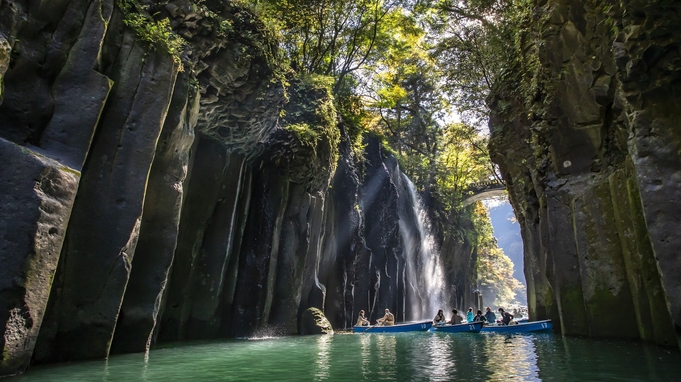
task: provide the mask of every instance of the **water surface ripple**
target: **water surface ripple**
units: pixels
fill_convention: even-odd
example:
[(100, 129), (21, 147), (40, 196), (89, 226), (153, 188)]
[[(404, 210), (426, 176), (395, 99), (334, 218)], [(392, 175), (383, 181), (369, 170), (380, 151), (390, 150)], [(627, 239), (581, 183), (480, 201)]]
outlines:
[(572, 381), (681, 381), (681, 355), (676, 351), (638, 343), (564, 338), (550, 334), (518, 335), (421, 333), (397, 333), (393, 334), (338, 334), (331, 336), (317, 336), (247, 339), (168, 346), (152, 350), (148, 355), (136, 354), (113, 356), (107, 361), (95, 361), (33, 368), (25, 375), (12, 379), (18, 381), (165, 381), (354, 381), (358, 380), (441, 381), (467, 380), (472, 381)]

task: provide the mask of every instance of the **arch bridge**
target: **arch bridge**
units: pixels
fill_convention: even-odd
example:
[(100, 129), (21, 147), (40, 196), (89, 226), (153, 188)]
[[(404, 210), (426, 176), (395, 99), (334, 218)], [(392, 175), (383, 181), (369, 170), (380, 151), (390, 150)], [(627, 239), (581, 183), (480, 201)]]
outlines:
[(505, 183), (495, 180), (488, 180), (490, 181), (477, 182), (469, 185), (464, 193), (463, 206), (467, 206), (481, 200), (498, 196), (503, 196), (506, 189)]

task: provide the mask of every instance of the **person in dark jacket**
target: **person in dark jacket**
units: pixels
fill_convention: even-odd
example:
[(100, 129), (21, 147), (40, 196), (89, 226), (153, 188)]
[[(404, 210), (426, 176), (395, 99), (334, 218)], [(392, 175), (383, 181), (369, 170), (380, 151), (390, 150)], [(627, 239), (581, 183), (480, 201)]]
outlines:
[(507, 312), (505, 312), (503, 308), (499, 308), (498, 311), (499, 311), (501, 316), (501, 320), (504, 325), (508, 325), (513, 318), (513, 317), (514, 316)]
[(474, 322), (480, 321), (485, 322), (487, 321), (484, 315), (483, 315), (481, 310), (478, 310), (476, 315), (474, 316), (473, 321)]
[(486, 318), (488, 323), (495, 323), (497, 318), (496, 317), (495, 313), (492, 312), (489, 306), (486, 309), (485, 318)]

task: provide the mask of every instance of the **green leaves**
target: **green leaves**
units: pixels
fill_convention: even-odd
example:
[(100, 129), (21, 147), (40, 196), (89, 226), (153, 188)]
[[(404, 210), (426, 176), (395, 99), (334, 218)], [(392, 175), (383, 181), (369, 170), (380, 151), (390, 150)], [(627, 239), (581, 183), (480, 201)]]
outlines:
[(144, 12), (138, 2), (134, 0), (117, 0), (117, 4), (124, 16), (124, 20), (125, 25), (133, 29), (139, 39), (163, 48), (172, 56), (174, 61), (180, 65), (182, 71), (182, 64), (180, 55), (187, 43), (184, 39), (172, 31), (169, 20), (167, 18), (157, 21)]
[(258, 3), (257, 8), (266, 20), (279, 34), (290, 65), (299, 74), (312, 74), (329, 75), (335, 77), (334, 93), (338, 92), (345, 77), (363, 67), (375, 59), (384, 46), (385, 38), (389, 32), (388, 24), (391, 19), (387, 16), (398, 6), (395, 0), (366, 0), (352, 1), (330, 0), (266, 0)]

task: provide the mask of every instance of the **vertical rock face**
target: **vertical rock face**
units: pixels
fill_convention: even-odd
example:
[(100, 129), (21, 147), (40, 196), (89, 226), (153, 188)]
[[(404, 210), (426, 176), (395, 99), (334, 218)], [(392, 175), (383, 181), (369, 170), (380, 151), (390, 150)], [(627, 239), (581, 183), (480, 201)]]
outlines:
[(676, 346), (681, 334), (680, 259), (675, 250), (681, 243), (671, 227), (681, 205), (681, 188), (678, 175), (681, 170), (681, 140), (678, 110), (681, 100), (676, 90), (681, 80), (680, 34), (677, 27), (681, 3), (661, 0), (653, 5), (637, 1), (606, 1), (548, 0), (536, 10), (539, 16), (527, 32), (527, 41), (538, 40), (538, 44), (526, 43), (522, 60), (528, 65), (500, 82), (490, 98), (492, 138), (490, 148), (508, 183), (510, 198), (522, 227), (530, 309), (533, 318), (552, 318), (559, 322), (563, 333), (599, 337), (621, 337), (638, 338)]
[(136, 351), (147, 348), (151, 340), (151, 334), (155, 326), (163, 291), (176, 248), (184, 190), (183, 183), (187, 174), (190, 147), (193, 145), (199, 96), (190, 87), (185, 77), (187, 73), (182, 73), (175, 85), (167, 116), (157, 145), (155, 157), (150, 171), (140, 229), (139, 238), (135, 252), (135, 265), (131, 272), (117, 322), (114, 343), (118, 347), (112, 348), (113, 352)]
[(28, 366), (43, 318), (53, 277), (77, 188), (79, 173), (71, 170), (50, 159), (18, 145), (0, 138), (0, 159), (4, 165), (0, 168), (0, 181), (4, 190), (0, 195), (0, 262), (0, 325), (4, 329), (0, 341), (2, 356), (0, 363), (0, 375), (11, 374)]
[(55, 308), (47, 313), (46, 324), (57, 329), (52, 347), (56, 360), (95, 358), (107, 357), (121, 302), (128, 280), (139, 235), (148, 177), (156, 146), (172, 93), (177, 69), (172, 59), (162, 52), (149, 54), (131, 35), (123, 40), (130, 40), (129, 50), (123, 49), (119, 55), (124, 61), (115, 63), (114, 85), (111, 98), (104, 109), (90, 153), (90, 160), (86, 162), (61, 256), (61, 265), (52, 297)]
[[(147, 350), (156, 342), (249, 335), (298, 333), (302, 314), (312, 308), (322, 310), (335, 328), (349, 328), (361, 308), (374, 320), (388, 307), (401, 320), (410, 317), (404, 240), (400, 233), (400, 219), (408, 230), (414, 230), (413, 202), (395, 158), (385, 153), (377, 139), (368, 138), (364, 165), (360, 170), (327, 88), (313, 78), (289, 79), (286, 104), (282, 84), (277, 80), (276, 43), (263, 35), (250, 11), (218, 1), (120, 2), (112, 0), (65, 0), (31, 3), (19, 0), (0, 1), (0, 184), (0, 342), (0, 376), (22, 372), (29, 364), (104, 358), (111, 354)], [(446, 244), (452, 288), (458, 288), (457, 303), (470, 295), (469, 277), (474, 254), (465, 244)], [(150, 24), (162, 19), (187, 42), (181, 47), (129, 26), (131, 17), (140, 17)]]

